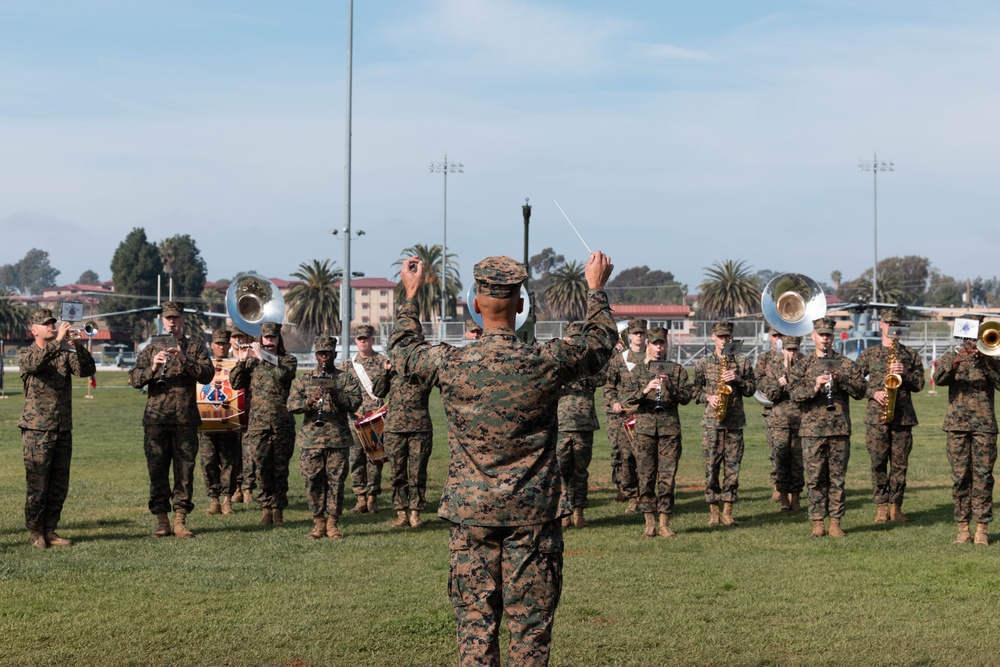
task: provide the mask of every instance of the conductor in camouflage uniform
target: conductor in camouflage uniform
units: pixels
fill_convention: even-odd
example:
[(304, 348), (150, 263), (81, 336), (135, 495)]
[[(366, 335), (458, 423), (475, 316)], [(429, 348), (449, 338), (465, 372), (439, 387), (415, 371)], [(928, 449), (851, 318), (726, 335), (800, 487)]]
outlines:
[[(753, 372), (758, 383), (758, 393), (763, 394), (761, 384), (767, 373), (768, 368), (772, 365), (779, 365), (784, 366), (784, 358), (781, 351), (781, 342), (782, 334), (773, 327), (769, 327), (769, 341), (772, 348), (759, 355)], [(771, 464), (770, 478), (773, 489), (773, 494), (770, 498), (771, 502), (781, 502), (781, 494), (777, 488), (777, 476), (771, 420), (772, 406), (764, 405), (762, 414), (765, 426), (765, 435), (769, 450), (769, 457)], [(788, 509), (783, 506), (782, 510)]]
[(599, 252), (590, 255), (585, 272), (589, 288), (584, 334), (531, 346), (521, 341), (514, 332), (515, 315), (524, 307), (518, 292), (527, 275), (523, 265), (507, 257), (490, 257), (475, 265), (476, 297), (471, 306), (483, 316), (483, 337), (463, 347), (429, 346), (423, 339), (416, 296), (424, 278), (422, 263), (415, 257), (405, 261), (400, 275), (407, 296), (398, 313), (389, 346), (391, 362), (398, 372), (432, 378), (436, 373), (449, 429), (450, 467), (437, 514), (451, 523), (449, 593), (456, 612), (460, 665), (499, 666), (499, 623), (504, 612), (510, 633), (508, 664), (523, 666), (548, 665), (553, 619), (562, 588), (562, 534), (560, 518), (569, 514), (556, 455), (558, 388), (580, 376), (598, 372), (609, 359), (617, 334), (603, 287), (613, 268), (606, 256)]
[(948, 387), (949, 403), (943, 427), (947, 435), (947, 456), (952, 469), (953, 485), (952, 492), (955, 518), (958, 523), (958, 536), (954, 542), (958, 544), (971, 542), (970, 521), (976, 522), (975, 544), (988, 547), (987, 526), (992, 519), (993, 471), (997, 456), (997, 423), (995, 415), (995, 392), (1000, 386), (1000, 360), (978, 353), (975, 339), (964, 340), (959, 350), (949, 350), (938, 359), (933, 376), (935, 384)]
[[(563, 481), (573, 513), (572, 517), (563, 517), (562, 526), (582, 528), (588, 525), (583, 512), (588, 505), (589, 466), (592, 460), (594, 433), (599, 428), (594, 399), (595, 389), (603, 383), (602, 373), (595, 375), (586, 375), (562, 386), (559, 393), (558, 416), (557, 455)], [(579, 322), (572, 322), (564, 331), (568, 343), (572, 337), (583, 334), (583, 325)]]
[[(131, 386), (137, 389), (147, 387), (147, 402), (143, 419), (145, 433), (144, 448), (150, 481), (149, 511), (157, 517), (157, 525), (153, 533), (155, 537), (170, 536), (171, 530), (168, 513), (172, 506), (174, 513), (173, 532), (177, 537), (190, 538), (194, 535), (186, 525), (186, 517), (194, 509), (193, 496), (195, 460), (198, 452), (198, 429), (201, 419), (197, 406), (196, 385), (210, 383), (214, 376), (214, 367), (202, 341), (190, 339), (184, 335), (185, 316), (180, 302), (163, 302), (161, 317), (164, 333), (173, 336), (173, 345), (165, 348), (152, 344), (146, 346), (139, 354), (129, 376)], [(173, 466), (174, 480), (172, 492), (169, 476)]]
[(387, 411), (383, 431), (384, 445), (390, 464), (392, 490), (392, 506), (397, 516), (392, 526), (397, 528), (408, 527), (418, 528), (424, 526), (420, 515), (426, 506), (427, 469), (433, 442), (433, 427), (429, 411), (429, 397), (434, 383), (418, 376), (405, 376), (390, 369), (388, 376), (390, 386)]
[[(867, 348), (859, 354), (856, 363), (862, 376), (868, 376), (866, 391), (868, 403), (864, 419), (866, 427), (866, 446), (870, 455), (873, 498), (876, 505), (875, 523), (909, 521), (902, 510), (909, 456), (912, 449), (912, 428), (918, 423), (910, 393), (922, 391), (925, 383), (923, 363), (919, 355), (895, 339), (889, 337), (890, 327), (898, 327), (902, 318), (900, 308), (882, 309), (880, 323), (881, 345)], [(898, 377), (901, 383), (896, 390), (896, 396), (892, 419), (886, 423), (882, 418), (887, 398), (886, 391), (887, 371)], [(894, 340), (896, 346), (895, 359), (890, 368), (889, 356)]]
[[(841, 522), (845, 512), (845, 477), (850, 454), (851, 424), (849, 398), (861, 399), (865, 391), (865, 383), (856, 363), (832, 350), (835, 321), (825, 317), (814, 321), (813, 341), (816, 347), (815, 352), (795, 364), (791, 374), (790, 397), (799, 404), (801, 411), (801, 423), (800, 430), (809, 497), (808, 513), (813, 525), (811, 537), (818, 538), (828, 534), (833, 537), (845, 537)], [(824, 526), (829, 516), (829, 532)]]
[[(649, 330), (646, 345), (646, 358), (626, 377), (621, 394), (629, 408), (637, 410), (635, 431), (636, 439), (635, 450), (638, 470), (639, 510), (644, 513), (645, 527), (642, 537), (675, 537), (669, 523), (674, 508), (676, 475), (682, 450), (681, 428), (677, 405), (687, 405), (691, 400), (693, 388), (690, 383), (687, 370), (679, 364), (666, 362), (667, 333), (663, 328), (655, 327)], [(663, 375), (650, 366), (653, 361), (667, 366)]]
[(297, 369), (297, 359), (286, 353), (281, 333), (281, 323), (263, 322), (261, 326), (261, 341), (252, 343), (250, 348), (241, 348), (237, 362), (230, 374), (230, 384), (235, 389), (250, 389), (253, 402), (249, 417), (248, 430), (244, 437), (248, 441), (257, 472), (259, 488), (258, 500), (262, 508), (262, 516), (258, 525), (283, 525), (283, 511), (287, 506), (289, 462), (293, 453), (295, 440), (295, 419), (287, 410), (288, 395)]
[(293, 380), (286, 406), (290, 414), (303, 414), (303, 422), (297, 438), (300, 454), (300, 467), (305, 483), (308, 506), (314, 522), (313, 530), (307, 534), (308, 539), (337, 538), (343, 537), (338, 525), (343, 507), (344, 486), (347, 475), (349, 451), (353, 441), (348, 423), (362, 403), (362, 391), (355, 377), (335, 367), (337, 339), (330, 336), (322, 335), (316, 338), (314, 348), (318, 367), (312, 372)]
[[(705, 459), (705, 497), (710, 509), (709, 526), (724, 525), (733, 527), (737, 523), (733, 515), (733, 505), (738, 500), (739, 475), (744, 449), (743, 430), (746, 424), (742, 397), (752, 397), (756, 390), (756, 382), (751, 363), (745, 355), (722, 355), (724, 346), (732, 340), (733, 323), (720, 321), (712, 326), (713, 353), (698, 360), (694, 369), (693, 391), (696, 402), (706, 404), (701, 424), (703, 429), (702, 448)], [(723, 417), (719, 419), (719, 390), (724, 386), (729, 388), (728, 404)], [(719, 502), (723, 504), (720, 518)]]
[[(353, 374), (363, 389), (363, 403), (359, 412), (368, 413), (380, 407), (390, 388), (387, 366), (387, 358), (373, 349), (375, 327), (364, 324), (353, 327), (353, 334), (358, 351), (354, 358), (344, 361), (343, 370)], [(372, 463), (365, 452), (352, 420), (351, 429), (355, 439), (350, 452), (350, 473), (352, 481), (352, 491), (356, 494), (357, 501), (350, 511), (354, 513), (378, 513), (377, 497), (381, 492), (382, 465)]]
[(772, 464), (775, 475), (775, 487), (779, 497), (780, 511), (801, 511), (800, 496), (804, 487), (803, 453), (800, 433), (801, 411), (798, 403), (791, 399), (790, 392), (791, 371), (803, 358), (800, 348), (801, 338), (797, 336), (780, 336), (781, 346), (778, 352), (779, 361), (766, 364), (764, 376), (757, 376), (758, 390), (772, 405), (766, 412), (766, 427), (772, 455)]
[(619, 395), (624, 382), (637, 366), (644, 363), (646, 351), (647, 320), (643, 319), (633, 319), (628, 322), (626, 332), (628, 347), (613, 354), (606, 370), (606, 380), (603, 392), (603, 400), (608, 414), (608, 431), (612, 452), (612, 473), (618, 487), (619, 497), (627, 501), (626, 514), (633, 514), (638, 511), (639, 498), (637, 465), (632, 438), (634, 434), (627, 433), (624, 425), (629, 415), (622, 399)]
[(39, 548), (72, 546), (72, 541), (55, 533), (68, 492), (72, 452), (72, 376), (88, 377), (96, 371), (94, 359), (79, 338), (72, 340), (72, 350), (63, 349), (62, 342), (66, 339), (71, 326), (69, 322), (58, 323), (50, 309), (40, 309), (30, 316), (29, 323), (34, 342), (18, 350), (18, 363), (25, 393), (25, 401), (18, 425), (21, 430), (26, 481), (25, 522), (31, 546)]
[[(199, 452), (203, 476), (210, 501), (210, 506), (206, 513), (210, 515), (233, 515), (232, 496), (239, 489), (237, 478), (241, 469), (242, 444), (241, 431), (237, 430), (229, 430), (203, 431), (199, 432)], [(213, 331), (212, 342), (213, 363), (219, 363), (229, 358), (231, 333), (228, 329), (218, 329)]]

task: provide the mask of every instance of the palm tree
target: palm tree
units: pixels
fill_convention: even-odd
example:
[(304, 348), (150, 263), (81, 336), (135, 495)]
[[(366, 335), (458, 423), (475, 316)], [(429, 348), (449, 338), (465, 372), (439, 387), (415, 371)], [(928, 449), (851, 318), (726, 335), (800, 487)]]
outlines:
[(29, 311), (25, 306), (13, 300), (12, 297), (16, 296), (14, 292), (0, 288), (0, 338), (11, 335), (19, 339), (24, 336), (29, 327)]
[(705, 268), (708, 277), (700, 284), (701, 293), (699, 299), (704, 315), (707, 319), (723, 319), (755, 311), (759, 308), (760, 292), (759, 283), (750, 272), (744, 261), (727, 260), (721, 264), (717, 262), (710, 268)]
[(313, 259), (311, 264), (303, 263), (299, 265), (299, 270), (290, 274), (303, 282), (292, 287), (284, 297), (289, 309), (289, 318), (305, 331), (313, 334), (338, 332), (340, 328), (340, 300), (339, 287), (336, 283), (341, 279), (342, 273), (328, 260), (321, 261)]
[(551, 272), (552, 281), (545, 291), (545, 295), (549, 310), (557, 318), (573, 321), (582, 319), (586, 316), (588, 287), (585, 277), (585, 265), (581, 262), (574, 260)]
[[(439, 244), (428, 246), (418, 244), (401, 250), (400, 258), (392, 265), (397, 268), (397, 278), (405, 260), (415, 256), (421, 260), (424, 266), (424, 282), (417, 297), (420, 305), (419, 317), (423, 321), (434, 321), (440, 319), (441, 284), (441, 264), (442, 246)], [(448, 253), (446, 260), (446, 315), (454, 318), (457, 311), (457, 301), (462, 289), (456, 255)], [(401, 304), (405, 296), (403, 285), (399, 282), (395, 291), (395, 302)]]

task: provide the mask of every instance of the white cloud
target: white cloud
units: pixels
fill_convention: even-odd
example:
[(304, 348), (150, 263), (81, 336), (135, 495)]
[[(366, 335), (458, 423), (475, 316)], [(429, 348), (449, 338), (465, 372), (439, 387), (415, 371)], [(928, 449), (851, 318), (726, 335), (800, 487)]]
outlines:
[(715, 60), (718, 59), (709, 54), (702, 51), (688, 49), (665, 43), (647, 45), (644, 51), (648, 57), (660, 59), (702, 60)]

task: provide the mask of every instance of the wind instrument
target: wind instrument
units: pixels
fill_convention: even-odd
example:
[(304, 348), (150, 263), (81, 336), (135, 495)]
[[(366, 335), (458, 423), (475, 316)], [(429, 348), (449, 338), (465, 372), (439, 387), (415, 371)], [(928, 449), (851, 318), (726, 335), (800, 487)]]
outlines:
[(886, 361), (886, 374), (883, 388), (885, 395), (885, 400), (882, 406), (881, 415), (880, 419), (882, 423), (892, 423), (894, 416), (894, 412), (899, 388), (902, 384), (902, 376), (891, 371), (892, 366), (897, 362), (899, 339), (898, 335), (891, 335), (899, 332), (889, 331), (891, 338)]
[(96, 323), (92, 322), (88, 322), (82, 329), (70, 329), (67, 333), (66, 340), (71, 341), (78, 340), (82, 340), (83, 336), (92, 337), (97, 334), (98, 327)]
[(976, 343), (978, 351), (982, 354), (988, 356), (1000, 356), (1000, 322), (992, 321), (980, 323), (977, 336)]
[(325, 366), (321, 370), (321, 375), (315, 379), (319, 381), (315, 384), (322, 388), (322, 393), (317, 405), (317, 413), (313, 424), (318, 427), (321, 427), (325, 425), (325, 421), (323, 417), (324, 400), (326, 395), (326, 388), (323, 382), (327, 377)]
[(777, 275), (768, 282), (761, 294), (761, 307), (765, 320), (776, 330), (784, 335), (797, 336), (804, 336), (812, 332), (812, 322), (826, 315), (826, 298), (821, 287), (813, 279), (800, 274), (787, 273)]
[(824, 356), (827, 366), (826, 371), (829, 378), (825, 386), (827, 402), (826, 410), (831, 412), (837, 410), (834, 401), (834, 377), (832, 368), (829, 366), (832, 359), (832, 341), (824, 347)]
[(733, 391), (731, 386), (725, 382), (722, 378), (728, 369), (729, 355), (723, 354), (721, 358), (721, 363), (717, 383), (716, 392), (718, 399), (715, 412), (715, 417), (716, 421), (720, 422), (724, 420), (727, 414), (729, 399)]

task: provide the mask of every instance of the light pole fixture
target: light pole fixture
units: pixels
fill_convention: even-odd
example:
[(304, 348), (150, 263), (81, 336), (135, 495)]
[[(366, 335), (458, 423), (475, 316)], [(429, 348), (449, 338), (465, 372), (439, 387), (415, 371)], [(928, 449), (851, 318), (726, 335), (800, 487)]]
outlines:
[(444, 177), (443, 220), (443, 240), (441, 264), (441, 314), (442, 338), (444, 338), (444, 325), (446, 313), (446, 291), (447, 279), (446, 275), (447, 247), (447, 179), (449, 173), (464, 173), (464, 167), (463, 163), (449, 163), (447, 153), (445, 153), (443, 161), (429, 163), (428, 168), (429, 173), (443, 173)]
[(877, 238), (877, 175), (879, 171), (894, 171), (894, 164), (890, 161), (879, 161), (875, 151), (873, 160), (859, 160), (858, 165), (858, 171), (871, 171), (873, 174), (874, 214), (873, 236), (874, 258), (872, 285), (872, 302), (878, 302), (877, 293), (877, 265), (878, 261)]

